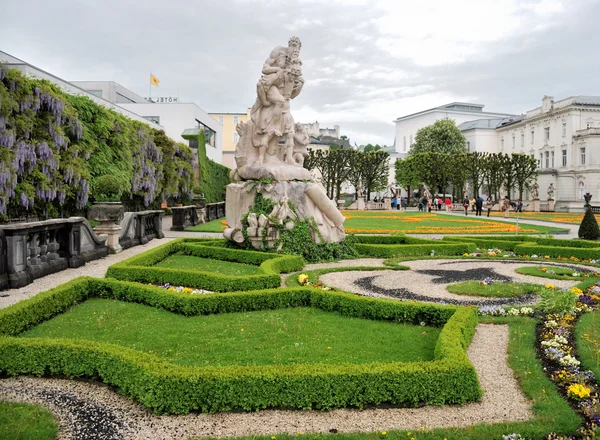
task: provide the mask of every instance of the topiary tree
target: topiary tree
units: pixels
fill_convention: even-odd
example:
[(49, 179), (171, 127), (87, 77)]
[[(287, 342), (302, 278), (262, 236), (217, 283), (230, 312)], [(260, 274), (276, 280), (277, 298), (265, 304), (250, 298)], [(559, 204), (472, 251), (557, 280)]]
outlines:
[(104, 175), (97, 178), (93, 183), (93, 195), (96, 202), (116, 202), (120, 201), (122, 190), (119, 180), (115, 176), (109, 175)]
[(580, 226), (578, 233), (579, 238), (589, 240), (593, 240), (595, 241), (600, 239), (600, 229), (598, 225), (597, 221), (591, 209), (590, 201), (592, 197), (590, 193), (586, 193), (584, 197), (586, 202), (585, 207), (585, 214)]

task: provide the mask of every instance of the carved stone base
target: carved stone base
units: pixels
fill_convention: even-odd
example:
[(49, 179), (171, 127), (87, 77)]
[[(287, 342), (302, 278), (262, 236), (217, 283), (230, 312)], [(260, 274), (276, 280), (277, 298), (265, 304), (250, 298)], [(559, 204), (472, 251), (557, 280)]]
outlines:
[[(244, 241), (242, 219), (254, 204), (256, 194), (261, 193), (264, 198), (270, 199), (277, 203), (275, 210), (269, 217), (263, 215), (250, 217), (247, 232), (254, 248), (261, 248), (265, 236), (268, 247), (274, 247), (275, 243), (279, 237), (279, 232), (273, 221), (277, 221), (281, 225), (289, 229), (293, 229), (295, 220), (313, 218), (317, 229), (311, 231), (312, 240), (316, 243), (324, 242), (329, 243), (340, 242), (344, 240), (345, 236), (343, 225), (345, 219), (332, 201), (325, 195), (325, 190), (321, 184), (310, 182), (286, 181), (278, 181), (271, 184), (263, 185), (256, 182), (247, 182), (231, 184), (227, 187), (226, 204), (226, 216), (227, 224), (231, 227), (224, 231), (224, 237), (239, 244)], [(295, 207), (295, 213), (288, 209), (288, 200)]]
[(271, 165), (267, 164), (259, 165), (246, 165), (237, 169), (237, 174), (241, 179), (247, 180), (272, 179), (276, 181), (311, 180), (311, 173), (306, 169), (298, 165), (284, 164), (278, 164), (280, 163)]
[(110, 254), (115, 254), (119, 253), (123, 250), (119, 242), (119, 235), (122, 227), (113, 223), (102, 223), (93, 229), (98, 235), (103, 234), (107, 235), (106, 245), (107, 245)]
[(531, 209), (534, 212), (540, 212), (540, 200), (538, 199), (533, 199)]
[(556, 211), (555, 210), (555, 203), (554, 199), (548, 199), (548, 210), (552, 212)]

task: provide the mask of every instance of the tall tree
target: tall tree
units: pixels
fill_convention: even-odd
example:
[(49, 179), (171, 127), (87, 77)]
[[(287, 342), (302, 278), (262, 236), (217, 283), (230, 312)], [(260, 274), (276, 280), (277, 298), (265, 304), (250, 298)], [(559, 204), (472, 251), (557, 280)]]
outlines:
[(473, 196), (477, 196), (480, 194), (480, 190), (485, 178), (486, 161), (487, 153), (477, 152), (470, 152), (463, 155), (464, 159), (464, 168), (467, 175), (473, 186)]
[(488, 191), (490, 196), (495, 196), (495, 200), (500, 200), (500, 188), (503, 182), (503, 166), (501, 156), (501, 154), (489, 154), (483, 159), (485, 166), (484, 173)]
[(538, 166), (537, 160), (527, 155), (521, 154), (513, 154), (513, 165), (515, 173), (515, 180), (519, 193), (519, 197), (522, 201), (525, 189), (529, 188), (530, 183), (536, 179)]
[(446, 118), (437, 121), (433, 124), (422, 128), (417, 131), (414, 143), (408, 155), (430, 152), (451, 154), (466, 153), (466, 141), (464, 136), (457, 127), (455, 121), (451, 119)]
[(389, 153), (379, 150), (377, 151), (363, 152), (362, 161), (362, 173), (364, 185), (367, 195), (367, 200), (370, 200), (370, 196), (371, 192), (381, 190), (387, 187), (389, 172)]

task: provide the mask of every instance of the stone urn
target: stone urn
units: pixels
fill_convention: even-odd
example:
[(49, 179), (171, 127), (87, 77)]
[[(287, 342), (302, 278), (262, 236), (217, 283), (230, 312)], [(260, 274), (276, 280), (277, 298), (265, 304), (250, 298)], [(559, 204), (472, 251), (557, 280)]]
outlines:
[(119, 243), (119, 238), (121, 227), (118, 223), (124, 218), (124, 208), (121, 202), (101, 202), (99, 203), (94, 203), (91, 208), (89, 214), (89, 218), (92, 220), (99, 221), (101, 225), (95, 226), (94, 231), (98, 234), (104, 234), (108, 236), (106, 243), (109, 249), (109, 253), (115, 254), (121, 252), (122, 248)]
[(198, 216), (198, 220), (200, 224), (205, 223), (206, 209), (206, 200), (203, 194), (194, 194), (192, 200), (193, 205), (196, 207), (197, 214)]

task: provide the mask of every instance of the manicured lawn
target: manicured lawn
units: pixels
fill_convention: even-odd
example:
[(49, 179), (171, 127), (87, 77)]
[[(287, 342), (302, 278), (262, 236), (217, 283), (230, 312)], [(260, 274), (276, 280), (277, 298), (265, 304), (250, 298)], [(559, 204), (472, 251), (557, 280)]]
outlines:
[(388, 362), (407, 362), (433, 360), (434, 348), (440, 332), (438, 328), (352, 318), (312, 308), (295, 308), (239, 313), (186, 317), (163, 310), (138, 304), (95, 298), (73, 307), (65, 313), (45, 322), (22, 334), (21, 337), (42, 337), (82, 339), (116, 344), (153, 354), (177, 364), (192, 366), (251, 365), (286, 365), (324, 363), (330, 364)]
[(249, 275), (262, 273), (261, 269), (257, 266), (226, 261), (198, 257), (179, 254), (173, 254), (154, 266), (174, 269), (206, 271), (229, 275)]
[[(528, 266), (516, 269), (517, 273), (551, 279), (584, 281), (598, 276), (597, 274), (590, 274), (582, 272), (578, 272), (569, 269), (551, 266), (543, 266), (537, 267)], [(573, 273), (577, 273), (579, 276), (573, 276)]]
[(576, 344), (578, 357), (582, 363), (583, 368), (592, 370), (596, 376), (597, 383), (600, 383), (600, 310), (595, 312), (584, 314), (581, 318), (576, 327)]
[[(347, 220), (344, 224), (347, 233), (394, 233), (451, 234), (455, 233), (466, 234), (515, 233), (516, 229), (515, 224), (491, 220), (483, 217), (467, 216), (453, 216), (445, 214), (384, 211), (341, 211)], [(531, 225), (519, 222), (519, 233), (541, 233), (562, 231), (561, 229), (552, 227)]]
[(447, 290), (451, 293), (461, 295), (466, 295), (488, 297), (499, 297), (503, 298), (510, 297), (517, 297), (526, 294), (535, 293), (541, 286), (533, 284), (523, 283), (512, 283), (508, 282), (504, 283), (496, 282), (490, 285), (481, 285), (479, 281), (467, 281), (448, 285)]
[[(524, 212), (519, 214), (519, 219), (526, 219), (546, 221), (556, 222), (561, 223), (580, 224), (583, 218), (584, 213), (565, 213), (559, 212), (549, 213), (545, 212), (545, 213)], [(504, 213), (498, 212), (492, 212), (490, 216), (498, 217), (502, 217)], [(516, 218), (516, 213), (511, 210), (509, 214), (510, 218)], [(600, 215), (596, 213), (596, 218), (600, 223)]]
[(216, 219), (209, 222), (191, 227), (187, 228), (186, 231), (197, 232), (222, 232), (226, 227), (225, 219)]
[(37, 405), (24, 404), (7, 402), (0, 402), (0, 439), (11, 440), (50, 440), (55, 438), (58, 433), (58, 427), (51, 412), (47, 409)]

